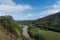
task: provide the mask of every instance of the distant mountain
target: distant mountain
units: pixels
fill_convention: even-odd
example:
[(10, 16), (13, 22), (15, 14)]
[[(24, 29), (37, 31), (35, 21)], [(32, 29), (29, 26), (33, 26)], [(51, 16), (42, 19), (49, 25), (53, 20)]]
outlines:
[(53, 14), (45, 17), (43, 18), (38, 19), (34, 21), (33, 22), (34, 26), (39, 27), (43, 27), (55, 30), (60, 31), (60, 12)]
[(17, 23), (26, 25), (31, 24), (33, 24), (31, 23), (35, 20), (25, 20), (21, 21), (16, 21)]

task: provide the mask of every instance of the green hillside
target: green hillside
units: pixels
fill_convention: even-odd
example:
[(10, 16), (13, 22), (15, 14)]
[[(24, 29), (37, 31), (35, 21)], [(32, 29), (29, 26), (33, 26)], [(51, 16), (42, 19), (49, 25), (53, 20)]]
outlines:
[[(11, 35), (11, 37), (14, 37), (15, 36), (15, 39), (17, 40), (17, 39), (24, 39), (25, 40), (23, 34), (22, 34), (22, 28), (23, 26), (19, 26), (19, 24), (15, 20), (13, 20), (12, 16), (10, 16), (8, 15), (8, 16), (0, 16), (0, 25), (1, 27), (0, 27), (0, 33), (2, 31), (3, 35), (0, 34), (1, 36), (6, 35), (3, 37), (3, 40), (7, 35), (6, 34)], [(10, 39), (10, 40), (13, 40), (13, 39)], [(12, 35), (14, 35), (12, 36)], [(0, 40), (2, 39), (2, 38)], [(7, 40), (9, 40), (7, 39)], [(3, 29), (2, 28), (3, 28)], [(1, 29), (2, 29), (2, 30)], [(7, 33), (6, 32), (7, 32)], [(6, 33), (6, 34), (5, 34)]]
[(49, 29), (52, 30), (60, 32), (60, 12), (53, 14), (40, 19), (38, 19), (33, 22), (34, 26), (41, 28)]

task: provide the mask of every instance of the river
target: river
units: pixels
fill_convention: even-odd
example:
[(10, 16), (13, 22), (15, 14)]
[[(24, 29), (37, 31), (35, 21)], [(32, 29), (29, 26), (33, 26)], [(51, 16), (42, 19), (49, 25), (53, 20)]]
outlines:
[(24, 35), (26, 39), (31, 40), (31, 38), (28, 33), (28, 26), (26, 25), (24, 25), (23, 31), (23, 35)]

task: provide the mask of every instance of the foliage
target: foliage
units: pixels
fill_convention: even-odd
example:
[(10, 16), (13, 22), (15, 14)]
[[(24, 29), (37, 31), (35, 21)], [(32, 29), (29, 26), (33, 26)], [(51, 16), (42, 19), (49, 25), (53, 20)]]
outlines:
[(38, 19), (32, 22), (34, 25), (35, 26), (41, 28), (41, 27), (54, 30), (55, 31), (56, 31), (60, 32), (60, 12), (53, 14), (40, 19)]
[(14, 34), (18, 37), (22, 36), (19, 34), (21, 33), (19, 29), (19, 25), (13, 20), (12, 16), (8, 16), (10, 15), (6, 16), (0, 16), (0, 25), (6, 30)]
[(29, 32), (30, 36), (36, 40), (45, 40), (43, 36), (39, 33), (37, 28), (35, 27), (31, 27), (33, 26), (29, 27), (28, 34)]

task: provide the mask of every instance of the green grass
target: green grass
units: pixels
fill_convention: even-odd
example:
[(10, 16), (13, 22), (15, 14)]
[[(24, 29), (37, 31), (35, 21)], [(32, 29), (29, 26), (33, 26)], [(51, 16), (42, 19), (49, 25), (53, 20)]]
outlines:
[(42, 29), (44, 30), (41, 30), (41, 29), (30, 25), (30, 26), (29, 30), (31, 31), (29, 31), (33, 38), (33, 35), (38, 35), (39, 37), (39, 34), (43, 36), (42, 37), (46, 40), (60, 40), (60, 33), (52, 31)]
[(45, 38), (38, 32), (38, 28), (36, 27), (34, 27), (30, 25), (28, 31), (28, 32), (32, 39), (33, 38), (36, 40), (45, 40)]
[(60, 33), (55, 32), (46, 30), (38, 30), (41, 35), (47, 40), (60, 40)]

